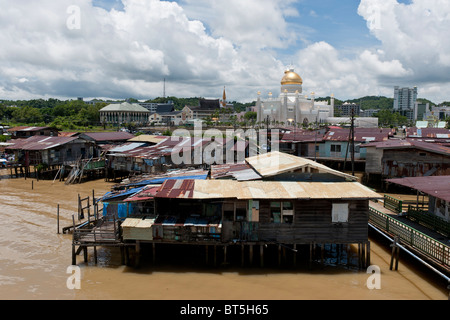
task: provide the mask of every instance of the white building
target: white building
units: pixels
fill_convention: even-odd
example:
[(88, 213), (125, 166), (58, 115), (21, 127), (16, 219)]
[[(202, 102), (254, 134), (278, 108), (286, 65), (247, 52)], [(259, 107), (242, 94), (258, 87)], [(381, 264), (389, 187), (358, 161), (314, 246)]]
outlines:
[(275, 99), (270, 92), (267, 100), (262, 100), (260, 92), (258, 92), (258, 96), (256, 104), (257, 114), (257, 122), (263, 122), (268, 121), (271, 123), (277, 122), (287, 125), (292, 125), (300, 123), (305, 124), (313, 122), (326, 122), (326, 118), (334, 116), (334, 97), (331, 98), (331, 105), (327, 101), (323, 102), (315, 101), (314, 93), (309, 97), (302, 94), (302, 87), (303, 81), (301, 77), (291, 68), (286, 70), (281, 82), (281, 94)]
[(121, 125), (127, 123), (135, 123), (140, 125), (144, 125), (148, 123), (149, 119), (150, 111), (136, 103), (131, 104), (127, 102), (117, 104), (110, 104), (103, 108), (99, 111), (100, 115), (100, 120), (102, 124), (106, 124)]
[[(276, 98), (272, 97), (272, 93), (269, 93), (268, 99), (262, 101), (260, 92), (258, 92), (258, 97), (256, 102), (257, 122), (262, 122), (277, 123), (281, 125), (289, 126), (293, 125), (315, 123), (341, 123), (348, 122), (350, 118), (346, 117), (340, 118), (334, 117), (334, 97), (332, 94), (330, 103), (327, 101), (316, 101), (313, 92), (309, 97), (302, 94), (303, 88), (302, 89), (303, 82), (302, 78), (290, 67), (285, 73), (281, 81), (281, 94)], [(378, 126), (378, 118), (371, 119), (366, 118), (358, 125), (364, 127), (369, 127)]]
[(393, 107), (395, 112), (399, 112), (402, 116), (406, 116), (410, 120), (417, 120), (417, 113), (415, 112), (415, 108), (417, 97), (418, 92), (417, 87), (411, 88), (401, 88), (398, 86), (394, 86), (394, 103)]

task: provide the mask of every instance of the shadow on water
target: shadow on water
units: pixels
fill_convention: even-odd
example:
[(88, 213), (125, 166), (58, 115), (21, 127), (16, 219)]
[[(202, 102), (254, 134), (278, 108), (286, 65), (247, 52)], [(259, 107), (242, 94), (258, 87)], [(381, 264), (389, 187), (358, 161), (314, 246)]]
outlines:
[(364, 272), (366, 271), (358, 268), (357, 254), (352, 246), (348, 251), (335, 245), (325, 245), (322, 253), (321, 248), (317, 247), (314, 252), (313, 258), (310, 263), (310, 245), (298, 245), (296, 252), (288, 248), (280, 252), (277, 245), (269, 245), (264, 248), (263, 265), (261, 265), (259, 246), (254, 248), (253, 259), (249, 258), (249, 249), (246, 245), (243, 263), (241, 246), (228, 246), (225, 259), (223, 247), (217, 245), (216, 255), (212, 246), (206, 251), (205, 246), (166, 244), (156, 244), (155, 261), (153, 261), (153, 250), (152, 245), (141, 245), (138, 265), (134, 265), (136, 254), (133, 248), (129, 252), (129, 259), (131, 263), (125, 268), (123, 272), (141, 274), (150, 274), (154, 272), (163, 272), (184, 273), (188, 272), (218, 274), (225, 272), (235, 272), (242, 275), (278, 274), (291, 273), (331, 274)]

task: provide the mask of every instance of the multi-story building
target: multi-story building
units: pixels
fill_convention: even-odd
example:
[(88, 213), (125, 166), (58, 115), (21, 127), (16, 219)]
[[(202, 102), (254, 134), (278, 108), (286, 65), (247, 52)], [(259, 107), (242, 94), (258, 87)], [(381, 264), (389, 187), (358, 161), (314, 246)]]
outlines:
[(352, 114), (356, 116), (360, 116), (360, 105), (353, 103), (346, 102), (341, 105), (336, 105), (335, 108), (335, 115), (345, 117), (352, 116)]
[(417, 87), (411, 88), (401, 88), (398, 86), (394, 86), (394, 112), (399, 112), (402, 116), (406, 116), (410, 120), (417, 120), (417, 115), (415, 112), (415, 106), (417, 98), (418, 90), (417, 92)]

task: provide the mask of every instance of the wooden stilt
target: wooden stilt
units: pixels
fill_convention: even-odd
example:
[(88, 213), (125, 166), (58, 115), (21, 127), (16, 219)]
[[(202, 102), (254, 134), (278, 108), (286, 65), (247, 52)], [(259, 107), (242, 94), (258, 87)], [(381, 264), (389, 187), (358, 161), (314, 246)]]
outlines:
[(282, 265), (281, 264), (281, 245), (278, 245), (278, 266)]
[(121, 263), (123, 265), (125, 265), (124, 248), (124, 247), (122, 244), (120, 247)]
[(371, 261), (370, 252), (370, 241), (368, 241), (367, 244), (367, 267), (371, 265), (370, 259)]
[(296, 265), (296, 261), (297, 253), (296, 244), (294, 244), (293, 247), (294, 251), (293, 252), (293, 264), (295, 268)]
[(223, 264), (226, 264), (227, 263), (226, 259), (227, 261), (227, 245), (224, 245), (224, 260)]
[(323, 266), (324, 262), (324, 244), (321, 244), (321, 263)]
[(260, 245), (260, 266), (263, 267), (264, 267), (264, 245)]
[(88, 261), (88, 257), (87, 246), (83, 246), (84, 262), (87, 263)]
[(76, 265), (76, 255), (75, 244), (72, 244), (72, 265)]
[(156, 262), (156, 243), (152, 243), (152, 261), (154, 265)]
[(309, 264), (309, 268), (311, 268), (313, 259), (313, 243), (310, 243), (310, 251)]
[(97, 249), (95, 245), (94, 246), (94, 260), (96, 265), (97, 263), (98, 260), (97, 259)]
[(251, 245), (253, 244), (249, 245), (249, 263), (251, 267), (253, 263), (253, 245)]
[(398, 237), (395, 237), (394, 240), (393, 244), (391, 244), (392, 250), (390, 266), (390, 270), (394, 269), (393, 268), (394, 261), (395, 259), (395, 270), (398, 270), (399, 251), (400, 250), (398, 244)]
[(140, 245), (140, 241), (138, 241), (140, 240), (136, 241), (135, 250), (136, 250), (135, 263), (135, 267), (139, 267), (140, 261), (140, 252), (141, 250)]

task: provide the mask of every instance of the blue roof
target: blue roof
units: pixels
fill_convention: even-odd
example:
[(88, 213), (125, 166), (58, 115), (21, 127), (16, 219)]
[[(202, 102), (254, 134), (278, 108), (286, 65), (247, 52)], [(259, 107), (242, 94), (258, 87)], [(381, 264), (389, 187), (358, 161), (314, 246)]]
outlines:
[(208, 175), (209, 174), (205, 174), (203, 175), (182, 176), (172, 177), (166, 177), (153, 179), (149, 180), (145, 180), (131, 184), (128, 185), (131, 186), (143, 186), (153, 184), (161, 184), (165, 182), (167, 180), (183, 180), (187, 179), (196, 180), (206, 180)]
[(103, 201), (105, 201), (124, 196), (129, 196), (134, 194), (142, 190), (145, 187), (139, 187), (137, 188), (132, 188), (127, 190), (123, 192), (115, 193), (117, 192), (109, 192), (104, 195), (101, 199), (98, 200)]
[(184, 176), (170, 177), (166, 177), (148, 180), (145, 180), (131, 184), (126, 186), (134, 187), (123, 192), (109, 192), (104, 195), (99, 201), (106, 201), (125, 196), (130, 196), (136, 193), (141, 191), (145, 186), (155, 184), (161, 184), (165, 182), (163, 181), (170, 180), (183, 180), (187, 179), (206, 180), (207, 174), (201, 175)]

